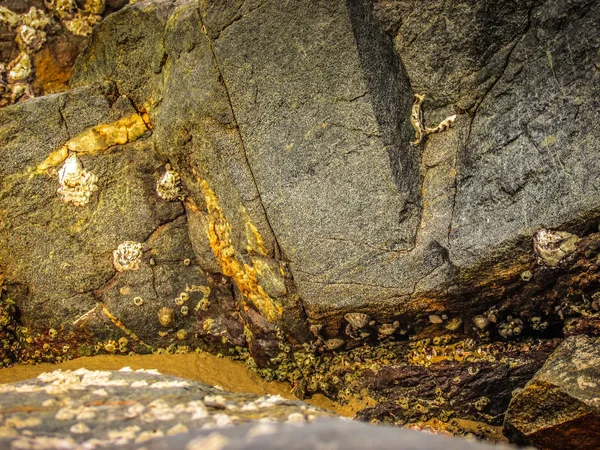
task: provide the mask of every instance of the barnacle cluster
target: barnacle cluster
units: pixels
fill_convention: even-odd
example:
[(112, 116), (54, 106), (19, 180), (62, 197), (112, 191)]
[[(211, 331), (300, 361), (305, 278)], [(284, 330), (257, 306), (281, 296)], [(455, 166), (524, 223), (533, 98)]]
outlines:
[(501, 322), (498, 327), (498, 331), (501, 336), (506, 339), (519, 336), (523, 331), (523, 327), (524, 325), (522, 319), (518, 318), (514, 318), (510, 315), (506, 317), (506, 321)]
[(119, 272), (130, 270), (138, 270), (142, 255), (142, 245), (143, 244), (131, 241), (126, 241), (118, 245), (118, 249), (113, 252), (113, 264), (116, 270)]
[(88, 36), (92, 31), (93, 26), (103, 19), (101, 15), (104, 11), (105, 7), (105, 0), (86, 0), (85, 4), (83, 8), (79, 8), (75, 0), (45, 0), (45, 5), (65, 26), (71, 33), (81, 36)]
[(72, 33), (81, 36), (87, 36), (91, 34), (93, 26), (101, 20), (105, 7), (105, 0), (86, 0), (82, 8), (73, 0), (44, 0), (45, 11), (32, 6), (27, 13), (17, 14), (5, 7), (0, 6), (0, 24), (7, 24), (10, 30), (15, 32), (15, 39), (19, 52), (17, 56), (10, 61), (0, 61), (0, 108), (35, 96), (31, 84), (35, 76), (35, 71), (32, 63), (33, 55), (43, 47), (47, 40), (47, 27), (52, 24), (60, 23)]
[(417, 94), (415, 92), (414, 96), (415, 100), (412, 107), (410, 119), (410, 122), (415, 131), (415, 141), (411, 142), (412, 145), (417, 145), (421, 143), (426, 135), (436, 133), (442, 132), (450, 128), (456, 120), (457, 115), (451, 115), (434, 127), (425, 127), (423, 121), (422, 105), (425, 95)]
[(556, 267), (565, 256), (575, 251), (577, 243), (580, 239), (577, 235), (564, 231), (556, 231), (545, 229), (541, 229), (533, 236), (533, 245), (537, 258), (538, 264), (552, 267)]
[(25, 100), (34, 96), (31, 84), (33, 73), (32, 55), (43, 46), (46, 40), (46, 34), (44, 30), (52, 20), (42, 11), (32, 6), (27, 13), (19, 15), (0, 5), (0, 23), (5, 23), (16, 32), (16, 41), (19, 51), (18, 55), (8, 63), (0, 61), (0, 107), (15, 103), (20, 100)]
[(0, 368), (10, 366), (15, 362), (20, 346), (19, 340), (17, 336), (19, 328), (16, 319), (16, 309), (13, 302), (9, 299), (3, 288), (3, 277), (0, 273)]
[(458, 331), (462, 327), (463, 323), (462, 318), (458, 317), (449, 318), (447, 314), (430, 314), (429, 317), (429, 321), (433, 324), (439, 325), (443, 325), (446, 330), (451, 331)]
[(84, 168), (80, 159), (73, 152), (66, 160), (64, 164), (58, 173), (59, 183), (60, 186), (57, 191), (63, 202), (70, 202), (77, 206), (81, 206), (86, 205), (89, 201), (93, 192), (97, 189), (97, 176)]
[(165, 172), (158, 182), (157, 185), (157, 194), (163, 199), (169, 201), (181, 201), (186, 197), (182, 189), (180, 176), (176, 171), (172, 169), (170, 164), (165, 164)]

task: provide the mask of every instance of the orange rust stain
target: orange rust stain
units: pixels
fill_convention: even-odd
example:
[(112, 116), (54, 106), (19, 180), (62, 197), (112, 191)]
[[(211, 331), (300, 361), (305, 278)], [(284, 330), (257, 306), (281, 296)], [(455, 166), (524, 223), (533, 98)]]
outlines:
[[(198, 178), (199, 183), (203, 191), (208, 211), (207, 232), (210, 246), (221, 266), (223, 274), (232, 278), (240, 290), (268, 320), (275, 322), (281, 318), (283, 314), (282, 307), (273, 300), (258, 283), (256, 268), (252, 265), (241, 263), (236, 259), (236, 252), (231, 239), (231, 225), (226, 218), (215, 194), (206, 181)], [(254, 225), (250, 224), (250, 228), (254, 230), (259, 248), (266, 253), (263, 245), (263, 241)]]

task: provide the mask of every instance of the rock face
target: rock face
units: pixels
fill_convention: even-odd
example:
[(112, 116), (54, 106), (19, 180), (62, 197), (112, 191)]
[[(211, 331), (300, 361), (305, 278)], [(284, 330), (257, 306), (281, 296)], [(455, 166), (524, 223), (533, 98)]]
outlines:
[(599, 369), (600, 349), (600, 339), (582, 336), (575, 336), (569, 338), (553, 353), (544, 366), (522, 390), (518, 391), (511, 401), (505, 420), (505, 433), (512, 437), (516, 442), (533, 445), (542, 449), (561, 449), (565, 448), (582, 449), (597, 448), (600, 444), (600, 373)]
[[(299, 297), (310, 320), (328, 321), (327, 332), (337, 334), (342, 312), (361, 310), (379, 318), (408, 318), (426, 310), (453, 309), (463, 283), (472, 286), (475, 268), (479, 284), (512, 279), (532, 262), (531, 237), (539, 227), (565, 227), (582, 233), (595, 223), (597, 204), (594, 188), (595, 159), (589, 147), (599, 135), (591, 118), (584, 137), (569, 139), (580, 121), (568, 120), (572, 111), (592, 112), (596, 79), (585, 75), (594, 71), (594, 19), (599, 15), (595, 2), (506, 4), (496, 16), (483, 5), (465, 2), (446, 8), (434, 1), (403, 22), (412, 2), (330, 2), (325, 6), (306, 0), (283, 8), (271, 2), (211, 3), (181, 1), (171, 8), (165, 3), (140, 3), (115, 15), (101, 25), (77, 65), (72, 83), (74, 87), (110, 77), (151, 119), (157, 148), (175, 164), (197, 205), (206, 203), (206, 185), (215, 195), (229, 224), (236, 260), (247, 259), (240, 248), (249, 221), (259, 231), (267, 258), (285, 266), (287, 293), (254, 299), (259, 311), (274, 319), (278, 309), (298, 312)], [(410, 108), (414, 91), (427, 95), (424, 103), (426, 124), (436, 123), (453, 113), (460, 113), (452, 130), (430, 136), (423, 146), (411, 146)], [(566, 41), (578, 42), (571, 56), (586, 62), (570, 72)], [(551, 130), (531, 131), (535, 116)], [(414, 39), (421, 23), (436, 24)], [(528, 127), (514, 121), (516, 107), (525, 112), (519, 116)], [(442, 31), (439, 17), (442, 12), (450, 28)], [(132, 35), (126, 40), (110, 39), (121, 32)], [(141, 27), (123, 30), (132, 21)], [(568, 86), (570, 94), (554, 86)], [(110, 57), (120, 52), (128, 59)], [(525, 101), (535, 91), (536, 101)], [(440, 60), (440, 52), (453, 56)], [(540, 118), (539, 111), (554, 118)]]
[[(393, 346), (394, 369), (380, 373), (382, 391), (398, 371), (407, 370), (438, 383), (443, 373), (404, 367), (457, 354), (459, 364), (465, 348), (500, 347), (481, 385), (502, 387), (488, 415), (496, 422), (507, 402), (509, 390), (522, 385), (543, 359), (508, 355), (521, 345), (549, 350), (555, 338), (582, 332), (600, 334), (598, 201), (598, 62), (600, 3), (591, 0), (503, 2), (464, 0), (458, 2), (370, 1), (180, 0), (143, 0), (123, 8), (98, 24), (74, 67), (69, 91), (0, 110), (0, 238), (0, 270), (4, 278), (0, 331), (4, 362), (53, 360), (100, 352), (185, 352), (197, 346), (245, 359), (268, 376), (293, 381), (298, 393), (325, 392), (334, 396), (350, 384), (330, 371), (333, 363), (361, 370), (389, 363), (374, 347)], [(471, 391), (463, 395), (457, 410), (479, 398)], [(346, 364), (352, 348), (368, 354)], [(471, 366), (452, 365), (457, 377)], [(373, 410), (371, 417), (387, 417), (385, 411)], [(399, 396), (411, 390), (403, 384)]]

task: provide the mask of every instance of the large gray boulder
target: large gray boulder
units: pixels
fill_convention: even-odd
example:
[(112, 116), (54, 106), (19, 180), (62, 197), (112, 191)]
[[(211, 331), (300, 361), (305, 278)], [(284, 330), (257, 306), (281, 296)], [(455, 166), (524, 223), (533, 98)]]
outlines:
[[(329, 2), (325, 5), (305, 0), (282, 5), (277, 2), (199, 2), (179, 1), (170, 8), (163, 2), (140, 3), (121, 11), (102, 24), (76, 67), (73, 86), (110, 78), (150, 116), (158, 149), (180, 170), (197, 206), (207, 202), (201, 179), (215, 195), (229, 224), (236, 260), (256, 262), (257, 246), (245, 255), (248, 221), (259, 231), (270, 266), (282, 261), (286, 290), (278, 292), (264, 280), (257, 280), (269, 297), (252, 295), (258, 311), (290, 330), (278, 311), (287, 311), (295, 321), (301, 319), (300, 301), (309, 319), (328, 323), (327, 332), (337, 334), (342, 314), (361, 310), (384, 322), (392, 317), (408, 319), (426, 311), (457, 308), (455, 293), (481, 283), (512, 281), (533, 261), (532, 236), (541, 227), (565, 228), (580, 233), (596, 222), (598, 201), (594, 189), (595, 159), (593, 149), (598, 132), (590, 115), (579, 127), (581, 114), (593, 114), (597, 84), (593, 76), (596, 33), (593, 24), (599, 13), (596, 2), (504, 4), (497, 14), (490, 12), (491, 3), (464, 2), (449, 6), (434, 1), (414, 12), (413, 2)], [(413, 93), (425, 94), (425, 119), (428, 126), (458, 112), (454, 127), (413, 147), (409, 119)], [(132, 20), (149, 26), (123, 29)], [(583, 63), (571, 71), (573, 54)], [(118, 49), (127, 59), (112, 58)], [(128, 40), (110, 38), (130, 33)], [(295, 330), (296, 339), (303, 341), (302, 332)], [(421, 33), (423, 22), (432, 24)], [(577, 121), (568, 118), (578, 110)]]

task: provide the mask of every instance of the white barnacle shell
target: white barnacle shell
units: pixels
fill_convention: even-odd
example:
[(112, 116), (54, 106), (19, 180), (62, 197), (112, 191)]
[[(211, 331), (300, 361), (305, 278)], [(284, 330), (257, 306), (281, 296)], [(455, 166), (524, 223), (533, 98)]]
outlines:
[(370, 318), (367, 314), (361, 313), (347, 313), (344, 317), (349, 323), (353, 328), (359, 329), (364, 327), (368, 325)]
[(130, 241), (126, 241), (118, 245), (118, 249), (113, 252), (113, 264), (116, 270), (120, 272), (130, 270), (138, 270), (142, 255), (142, 244), (140, 243)]
[(181, 185), (181, 180), (179, 174), (171, 168), (170, 164), (165, 164), (165, 172), (157, 184), (157, 194), (163, 199), (169, 201), (183, 200), (185, 197)]
[(60, 186), (57, 191), (63, 202), (70, 202), (77, 206), (82, 206), (88, 203), (92, 194), (97, 188), (97, 176), (85, 169), (76, 154), (71, 154), (66, 160), (64, 164), (58, 173)]
[(576, 243), (581, 239), (577, 236), (565, 231), (557, 231), (542, 229), (533, 236), (533, 245), (539, 264), (554, 267), (558, 265), (562, 258), (571, 253), (576, 249)]

